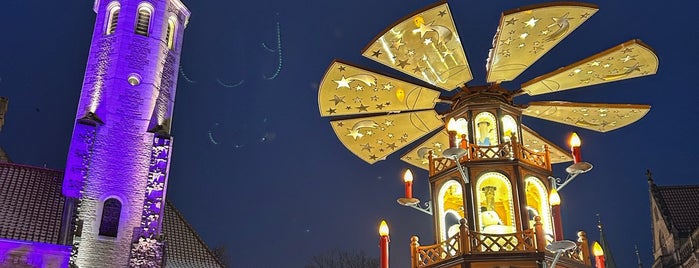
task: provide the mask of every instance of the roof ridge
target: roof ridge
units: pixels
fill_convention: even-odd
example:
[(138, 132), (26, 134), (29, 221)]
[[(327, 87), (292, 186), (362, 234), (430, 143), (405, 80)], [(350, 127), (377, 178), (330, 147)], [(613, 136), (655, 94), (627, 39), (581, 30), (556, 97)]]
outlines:
[(211, 256), (221, 267), (226, 267), (223, 264), (213, 252), (209, 246), (204, 242), (196, 231), (191, 225), (184, 217), (181, 213), (175, 206), (173, 202), (168, 199), (166, 199), (166, 206), (169, 206), (175, 214), (184, 224), (194, 236), (200, 244), (202, 244), (206, 250)]
[(678, 185), (660, 186), (655, 186), (661, 189), (674, 189), (679, 188), (683, 189), (694, 188), (699, 188), (699, 185), (692, 185), (689, 184), (685, 185)]
[(59, 172), (64, 172), (64, 170), (60, 169), (56, 169), (44, 167), (40, 167), (27, 164), (23, 164), (11, 162), (0, 162), (0, 166), (8, 166), (23, 167), (28, 168), (39, 169), (48, 171)]

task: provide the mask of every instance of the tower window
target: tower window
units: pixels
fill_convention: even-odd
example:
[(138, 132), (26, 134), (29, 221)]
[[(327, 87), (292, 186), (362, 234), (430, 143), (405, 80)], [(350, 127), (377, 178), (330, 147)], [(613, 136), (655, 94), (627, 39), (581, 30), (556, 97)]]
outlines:
[(110, 3), (107, 10), (108, 10), (107, 22), (105, 34), (110, 35), (114, 33), (116, 29), (119, 15), (120, 11), (120, 6), (118, 2), (113, 2), (111, 3)]
[(171, 16), (168, 20), (167, 30), (166, 35), (166, 40), (168, 48), (168, 49), (172, 50), (174, 47), (175, 40), (176, 26), (176, 19), (172, 17)]
[(114, 198), (110, 198), (105, 201), (103, 205), (101, 221), (99, 229), (99, 236), (117, 237), (118, 230), (121, 210), (122, 205), (120, 201)]
[(153, 12), (153, 8), (147, 3), (142, 3), (138, 8), (138, 12), (137, 17), (135, 33), (145, 36), (149, 36), (149, 28), (151, 20), (151, 16)]

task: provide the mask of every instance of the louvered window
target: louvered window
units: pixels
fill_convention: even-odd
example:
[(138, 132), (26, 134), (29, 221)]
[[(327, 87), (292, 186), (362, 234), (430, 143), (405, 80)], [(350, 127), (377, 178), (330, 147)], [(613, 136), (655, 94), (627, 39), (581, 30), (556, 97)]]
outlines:
[(117, 237), (118, 230), (121, 210), (122, 205), (120, 201), (114, 198), (110, 198), (105, 201), (103, 205), (101, 221), (99, 229), (99, 236)]
[(140, 35), (147, 36), (148, 36), (148, 34), (150, 23), (151, 15), (151, 11), (148, 7), (142, 6), (144, 7), (139, 7), (138, 11), (137, 22), (135, 32)]
[(108, 16), (107, 25), (105, 33), (109, 35), (114, 33), (116, 29), (119, 15), (120, 11), (120, 7), (118, 3), (114, 2), (109, 6), (108, 11)]
[(166, 34), (166, 38), (168, 49), (172, 50), (174, 46), (175, 40), (174, 36), (176, 32), (176, 24), (174, 19), (172, 18), (171, 17), (168, 21), (168, 25)]

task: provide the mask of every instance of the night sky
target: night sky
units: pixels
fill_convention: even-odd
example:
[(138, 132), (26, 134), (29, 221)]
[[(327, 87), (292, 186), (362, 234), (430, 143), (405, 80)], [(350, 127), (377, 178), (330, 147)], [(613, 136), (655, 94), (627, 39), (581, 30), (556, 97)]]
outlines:
[[(193, 14), (185, 33), (181, 65), (186, 78), (180, 75), (173, 127), (174, 150), (167, 194), (210, 247), (226, 246), (235, 267), (303, 267), (310, 256), (332, 249), (361, 250), (378, 257), (378, 223), (385, 217), (391, 230), (391, 266), (408, 267), (410, 235), (419, 235), (422, 244), (433, 244), (432, 217), (395, 203), (403, 193), (402, 171), (409, 166), (398, 159), (409, 147), (372, 166), (347, 151), (334, 134), (327, 118), (321, 118), (317, 106), (317, 86), (330, 62), (336, 58), (415, 81), (361, 56), (359, 51), (385, 28), (404, 16), (433, 3), (429, 1), (384, 0), (380, 1), (186, 1)], [(565, 149), (570, 132), (577, 131), (583, 141), (582, 155), (595, 166), (561, 191), (565, 238), (575, 240), (577, 230), (586, 229), (591, 240), (598, 240), (596, 213), (600, 215), (618, 267), (632, 267), (636, 262), (634, 244), (638, 245), (645, 268), (652, 263), (651, 230), (646, 169), (651, 169), (659, 185), (696, 184), (697, 136), (697, 87), (693, 80), (699, 72), (699, 54), (695, 47), (699, 39), (696, 17), (698, 1), (662, 1), (612, 0), (591, 2), (601, 10), (513, 82), (502, 83), (505, 88), (516, 89), (521, 83), (636, 37), (653, 47), (661, 62), (656, 75), (533, 97), (517, 97), (516, 103), (523, 104), (533, 100), (651, 104), (651, 112), (633, 125), (603, 134), (525, 116), (525, 124)], [(64, 167), (95, 16), (91, 1), (10, 0), (0, 2), (0, 25), (4, 36), (0, 39), (0, 95), (10, 99), (6, 122), (0, 134), (0, 144), (15, 162), (59, 169)], [(468, 85), (485, 84), (485, 60), (502, 11), (540, 2), (531, 0), (509, 1), (449, 1), (450, 7), (475, 77)], [(427, 172), (415, 169), (415, 197), (428, 200)], [(555, 175), (563, 178), (568, 163), (553, 166)], [(278, 30), (281, 35), (281, 71), (271, 81), (279, 65)]]

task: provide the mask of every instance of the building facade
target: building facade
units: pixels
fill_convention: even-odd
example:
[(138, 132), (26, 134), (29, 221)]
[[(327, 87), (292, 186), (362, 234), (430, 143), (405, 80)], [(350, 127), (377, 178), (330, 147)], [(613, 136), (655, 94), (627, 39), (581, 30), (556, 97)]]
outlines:
[[(178, 0), (96, 0), (93, 7), (97, 15), (65, 170), (54, 170), (9, 163), (0, 163), (0, 180), (2, 184), (0, 240), (0, 267), (223, 267), (175, 208), (165, 200), (173, 141), (170, 132), (183, 34), (191, 12)], [(0, 104), (0, 127), (4, 121), (6, 99), (1, 99)]]
[(699, 268), (699, 185), (665, 186), (658, 186), (654, 182), (649, 171), (648, 176), (653, 242), (653, 253), (654, 259), (653, 268), (671, 268), (675, 267), (690, 268)]

